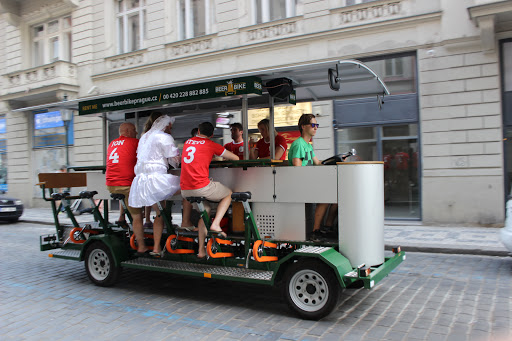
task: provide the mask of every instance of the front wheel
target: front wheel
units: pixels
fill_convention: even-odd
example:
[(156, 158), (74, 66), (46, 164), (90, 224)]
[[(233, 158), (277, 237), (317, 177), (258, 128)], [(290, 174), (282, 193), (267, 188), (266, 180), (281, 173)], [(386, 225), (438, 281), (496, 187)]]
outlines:
[(340, 286), (332, 269), (323, 263), (319, 261), (311, 259), (305, 259), (295, 263), (288, 268), (285, 274), (285, 284), (283, 288), (285, 296), (288, 306), (304, 319), (318, 320), (328, 315), (337, 306), (340, 294)]
[(111, 286), (115, 284), (119, 278), (121, 272), (121, 268), (115, 265), (114, 259), (109, 248), (104, 244), (100, 242), (96, 242), (87, 249), (85, 256), (85, 266), (86, 272), (90, 280), (95, 284), (99, 286)]

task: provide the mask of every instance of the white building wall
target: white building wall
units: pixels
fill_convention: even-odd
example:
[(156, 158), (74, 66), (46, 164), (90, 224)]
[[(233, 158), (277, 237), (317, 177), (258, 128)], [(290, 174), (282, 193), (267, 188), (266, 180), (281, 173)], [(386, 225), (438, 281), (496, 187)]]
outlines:
[(503, 154), (499, 67), (497, 52), (491, 53), (480, 52), (480, 40), (442, 46), (420, 50), (418, 56), (420, 91), (420, 108), (423, 163), (423, 220), (427, 222), (440, 222), (461, 223), (469, 221), (483, 224), (498, 223), (503, 215)]
[[(499, 58), (497, 50), (482, 52), (481, 28), (469, 17), (468, 6), (500, 1), (484, 0), (412, 0), (378, 1), (344, 8), (344, 0), (298, 0), (296, 17), (255, 25), (253, 9), (249, 0), (214, 0), (215, 23), (212, 34), (182, 41), (178, 40), (177, 0), (147, 0), (147, 38), (141, 50), (118, 55), (115, 1), (91, 0), (69, 1), (55, 0), (35, 1), (21, 1), (21, 24), (15, 27), (0, 19), (0, 66), (3, 74), (29, 68), (30, 27), (54, 16), (73, 13), (73, 63), (77, 64), (79, 91), (74, 97), (84, 97), (124, 91), (137, 91), (147, 87), (191, 80), (201, 81), (207, 77), (230, 75), (241, 72), (337, 59), (359, 58), (404, 52), (417, 52), (422, 164), (422, 213), (425, 222), (452, 222), (495, 223), (503, 220), (503, 162)], [(9, 113), (8, 118), (9, 147), (10, 185), (15, 194), (23, 195), (23, 179), (31, 179), (28, 171), (18, 168), (23, 159), (31, 160), (31, 137), (16, 134), (31, 127), (27, 114)], [(100, 118), (75, 116), (75, 144), (72, 148), (73, 160), (79, 166), (103, 164), (104, 137)], [(334, 134), (332, 130), (332, 104), (316, 103), (312, 108), (322, 128), (314, 142), (320, 159), (333, 155)], [(501, 38), (512, 37), (511, 30), (499, 32)]]

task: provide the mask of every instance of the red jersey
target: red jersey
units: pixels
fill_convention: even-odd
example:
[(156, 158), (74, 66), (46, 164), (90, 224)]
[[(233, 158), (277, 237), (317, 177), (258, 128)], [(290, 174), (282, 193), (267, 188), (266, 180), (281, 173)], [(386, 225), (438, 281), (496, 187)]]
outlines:
[(122, 136), (112, 141), (109, 145), (107, 151), (106, 178), (106, 186), (131, 186), (133, 178), (135, 177), (134, 168), (137, 161), (136, 153), (139, 141), (139, 139)]
[(235, 143), (234, 141), (224, 145), (224, 148), (229, 151), (238, 156), (240, 160), (243, 160), (244, 158), (244, 143), (243, 141), (238, 143)]
[[(270, 156), (270, 143), (265, 142), (263, 138), (262, 138), (256, 143), (256, 147), (258, 151), (258, 158), (269, 158)], [(277, 152), (277, 148), (281, 148), (285, 151), (284, 152), (280, 159), (282, 160), (286, 160), (287, 141), (284, 137), (280, 135), (276, 135), (275, 138), (275, 148)]]
[(408, 167), (409, 157), (408, 153), (403, 152), (399, 152), (395, 154), (396, 164), (396, 168), (399, 170), (408, 170)]
[(221, 156), (224, 154), (225, 148), (221, 145), (214, 142), (207, 138), (197, 136), (187, 140), (184, 145), (182, 154), (180, 184), (182, 190), (190, 190), (203, 188), (210, 183), (209, 176), (209, 166), (214, 155)]

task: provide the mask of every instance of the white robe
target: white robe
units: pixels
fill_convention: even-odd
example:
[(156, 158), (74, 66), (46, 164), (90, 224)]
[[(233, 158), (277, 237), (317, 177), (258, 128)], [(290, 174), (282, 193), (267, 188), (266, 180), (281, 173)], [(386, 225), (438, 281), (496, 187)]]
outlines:
[(157, 131), (147, 136), (143, 136), (140, 141), (137, 151), (137, 162), (134, 169), (136, 175), (131, 186), (129, 200), (129, 206), (135, 207), (150, 206), (156, 203), (174, 195), (180, 188), (180, 177), (167, 173), (169, 164), (177, 165), (179, 158), (179, 151), (175, 144), (172, 136), (162, 131)]

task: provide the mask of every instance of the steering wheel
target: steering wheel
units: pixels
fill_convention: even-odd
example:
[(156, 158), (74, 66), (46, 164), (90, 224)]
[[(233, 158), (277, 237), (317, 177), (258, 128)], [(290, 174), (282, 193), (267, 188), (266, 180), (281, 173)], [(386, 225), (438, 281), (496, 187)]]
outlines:
[(344, 160), (348, 155), (344, 154), (337, 154), (339, 155), (335, 155), (326, 159), (321, 162), (324, 165), (334, 165), (338, 162), (343, 162)]

